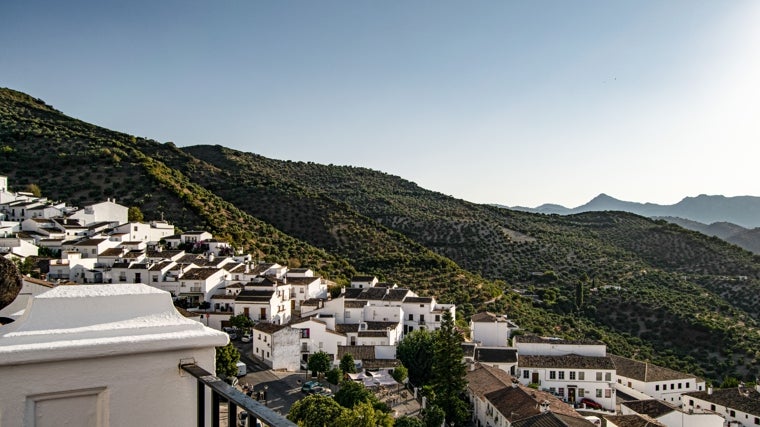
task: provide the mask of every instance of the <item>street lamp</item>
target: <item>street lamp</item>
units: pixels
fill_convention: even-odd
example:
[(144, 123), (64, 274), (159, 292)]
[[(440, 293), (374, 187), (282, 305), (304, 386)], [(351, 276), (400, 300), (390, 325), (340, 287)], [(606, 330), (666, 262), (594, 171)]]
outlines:
[(268, 406), (268, 399), (267, 395), (268, 385), (264, 385), (264, 393), (263, 397), (265, 401), (265, 406)]

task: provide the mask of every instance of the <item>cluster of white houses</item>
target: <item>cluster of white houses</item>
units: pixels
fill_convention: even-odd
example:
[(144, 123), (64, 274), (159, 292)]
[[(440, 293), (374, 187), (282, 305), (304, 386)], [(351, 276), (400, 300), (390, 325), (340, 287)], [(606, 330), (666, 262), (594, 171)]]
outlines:
[[(362, 369), (391, 369), (398, 365), (396, 346), (405, 335), (420, 329), (437, 330), (446, 312), (456, 317), (456, 307), (370, 276), (356, 277), (334, 297), (327, 291), (333, 283), (318, 276), (310, 268), (292, 268), (274, 263), (254, 263), (249, 255), (235, 254), (228, 243), (217, 240), (207, 231), (192, 231), (176, 234), (172, 225), (164, 221), (145, 223), (127, 221), (127, 208), (109, 200), (78, 210), (24, 193), (8, 193), (6, 179), (0, 176), (0, 226), (5, 237), (0, 238), (0, 252), (12, 259), (35, 255), (41, 246), (61, 253), (60, 258), (51, 260), (46, 272), (46, 281), (25, 278), (21, 298), (0, 312), (0, 318), (20, 319), (28, 299), (47, 292), (55, 283), (102, 284), (142, 283), (170, 293), (175, 300), (184, 301), (199, 314), (201, 323), (219, 330), (231, 315), (244, 315), (253, 320), (251, 354), (274, 369), (294, 371), (301, 370), (310, 355), (322, 350), (336, 363), (349, 353)], [(694, 376), (607, 353), (604, 343), (596, 341), (572, 341), (513, 333), (519, 328), (505, 316), (484, 312), (473, 315), (470, 321), (470, 340), (462, 345), (468, 367), (468, 392), (473, 408), (473, 421), (480, 426), (589, 426), (594, 423), (573, 408), (599, 405), (608, 426), (656, 425), (685, 427), (754, 426), (760, 425), (760, 395), (756, 388), (706, 389), (705, 381)]]

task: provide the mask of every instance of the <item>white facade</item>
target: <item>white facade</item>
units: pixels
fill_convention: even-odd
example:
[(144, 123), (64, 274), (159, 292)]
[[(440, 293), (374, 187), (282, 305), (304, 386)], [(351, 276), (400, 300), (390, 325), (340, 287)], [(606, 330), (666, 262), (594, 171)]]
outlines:
[(199, 323), (181, 317), (173, 307), (168, 294), (143, 285), (86, 285), (82, 286), (61, 286), (35, 297), (23, 317), (11, 324), (0, 327), (0, 377), (4, 386), (0, 388), (0, 426), (50, 426), (69, 425), (86, 426), (151, 425), (196, 425), (197, 384), (195, 378), (180, 371), (178, 367), (180, 360), (194, 360), (198, 365), (211, 372), (215, 370), (215, 347), (225, 345), (228, 341), (226, 334), (208, 329)]
[(696, 413), (713, 413), (723, 416), (726, 426), (735, 427), (752, 427), (760, 425), (760, 411), (751, 411), (760, 407), (760, 384), (753, 389), (744, 387), (723, 389), (714, 389), (710, 388), (706, 391), (689, 393), (683, 396), (684, 402), (684, 410)]
[(292, 328), (300, 330), (300, 352), (302, 355), (302, 361), (306, 360), (309, 354), (311, 354), (321, 351), (331, 355), (334, 359), (338, 353), (338, 345), (345, 346), (347, 339), (345, 335), (336, 332), (327, 328), (327, 324), (323, 321), (312, 318), (291, 325)]
[(0, 317), (5, 317), (15, 319), (21, 316), (26, 309), (29, 302), (33, 297), (48, 291), (54, 287), (53, 283), (33, 278), (26, 276), (22, 276), (22, 287), (17, 296), (9, 305), (1, 309), (0, 310)]
[(158, 243), (161, 239), (174, 235), (174, 226), (164, 221), (153, 221), (149, 223), (135, 222), (131, 222), (119, 225), (115, 230), (116, 233), (124, 233), (127, 237), (122, 240), (135, 241), (140, 241), (148, 243)]
[(487, 312), (483, 312), (473, 315), (470, 321), (471, 339), (480, 345), (488, 347), (508, 347), (512, 330), (518, 329), (516, 325), (507, 319), (505, 315), (498, 315)]
[(610, 355), (616, 366), (618, 388), (627, 393), (628, 388), (644, 394), (650, 398), (667, 402), (678, 406), (682, 404), (682, 395), (687, 392), (702, 391), (706, 389), (705, 381), (692, 375), (676, 371), (648, 363), (618, 356)]
[(284, 325), (276, 325), (265, 323), (260, 323), (253, 327), (252, 351), (252, 355), (263, 361), (272, 369), (277, 370), (296, 371), (300, 369), (301, 352), (300, 352), (301, 330)]
[[(680, 409), (673, 408), (673, 410), (653, 418), (668, 427), (724, 427), (724, 419), (719, 415), (714, 413), (700, 412), (687, 412)], [(622, 415), (630, 415), (638, 413), (629, 407), (623, 402), (620, 406), (620, 411)]]
[(515, 336), (513, 340), (514, 347), (516, 347), (520, 355), (530, 355), (559, 356), (572, 354), (585, 356), (600, 357), (606, 356), (606, 345), (599, 341), (582, 340), (576, 341), (565, 340), (557, 338), (548, 338), (525, 335), (526, 336)]
[(107, 201), (90, 205), (73, 213), (69, 218), (79, 220), (80, 224), (85, 225), (101, 222), (109, 222), (117, 224), (125, 224), (128, 220), (128, 208), (118, 204), (109, 198)]
[(38, 256), (39, 247), (23, 239), (16, 237), (5, 237), (0, 239), (0, 253), (6, 253), (14, 255), (21, 258), (25, 258), (31, 256)]
[(537, 384), (541, 390), (549, 392), (570, 402), (579, 402), (585, 397), (598, 403), (607, 410), (615, 410), (615, 383), (617, 379), (614, 366), (610, 358), (604, 357), (569, 355), (561, 356), (525, 356), (519, 353), (518, 364), (519, 381), (524, 385)]

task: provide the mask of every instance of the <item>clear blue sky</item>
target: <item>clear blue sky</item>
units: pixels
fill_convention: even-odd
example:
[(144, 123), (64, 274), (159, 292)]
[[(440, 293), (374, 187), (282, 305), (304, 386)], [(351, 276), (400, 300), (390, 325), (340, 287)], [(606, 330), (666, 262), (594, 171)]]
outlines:
[(602, 192), (624, 200), (669, 203), (697, 194), (760, 195), (760, 1), (651, 0), (647, 1), (413, 1), (47, 1), (6, 0), (0, 3), (0, 84), (42, 98), (67, 114), (109, 128), (179, 145), (218, 144), (275, 158), (368, 167), (404, 177), (424, 187), (476, 202), (534, 206), (548, 201), (576, 207)]

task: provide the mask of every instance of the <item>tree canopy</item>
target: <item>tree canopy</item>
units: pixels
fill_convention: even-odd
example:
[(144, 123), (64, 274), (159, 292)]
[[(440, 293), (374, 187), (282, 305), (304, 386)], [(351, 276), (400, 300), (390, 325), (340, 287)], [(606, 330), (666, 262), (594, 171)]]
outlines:
[(467, 418), (468, 404), (462, 399), (467, 386), (466, 375), (466, 367), (463, 361), (463, 352), (461, 345), (463, 338), (455, 327), (452, 315), (447, 310), (443, 316), (440, 329), (435, 332), (433, 364), (431, 385), (435, 393), (434, 404), (444, 410), (447, 422), (452, 422), (456, 425), (463, 425)]
[(223, 347), (216, 347), (216, 372), (218, 376), (234, 376), (238, 372), (236, 364), (240, 359), (240, 354), (236, 347), (231, 342)]
[(397, 350), (397, 357), (408, 370), (408, 374), (409, 380), (414, 386), (421, 387), (428, 383), (432, 376), (432, 370), (434, 342), (434, 338), (433, 333), (427, 330), (416, 330), (405, 336), (403, 340), (398, 343)]
[(332, 364), (332, 360), (328, 354), (322, 351), (319, 351), (309, 356), (307, 364), (308, 369), (317, 375), (326, 373), (330, 368)]

